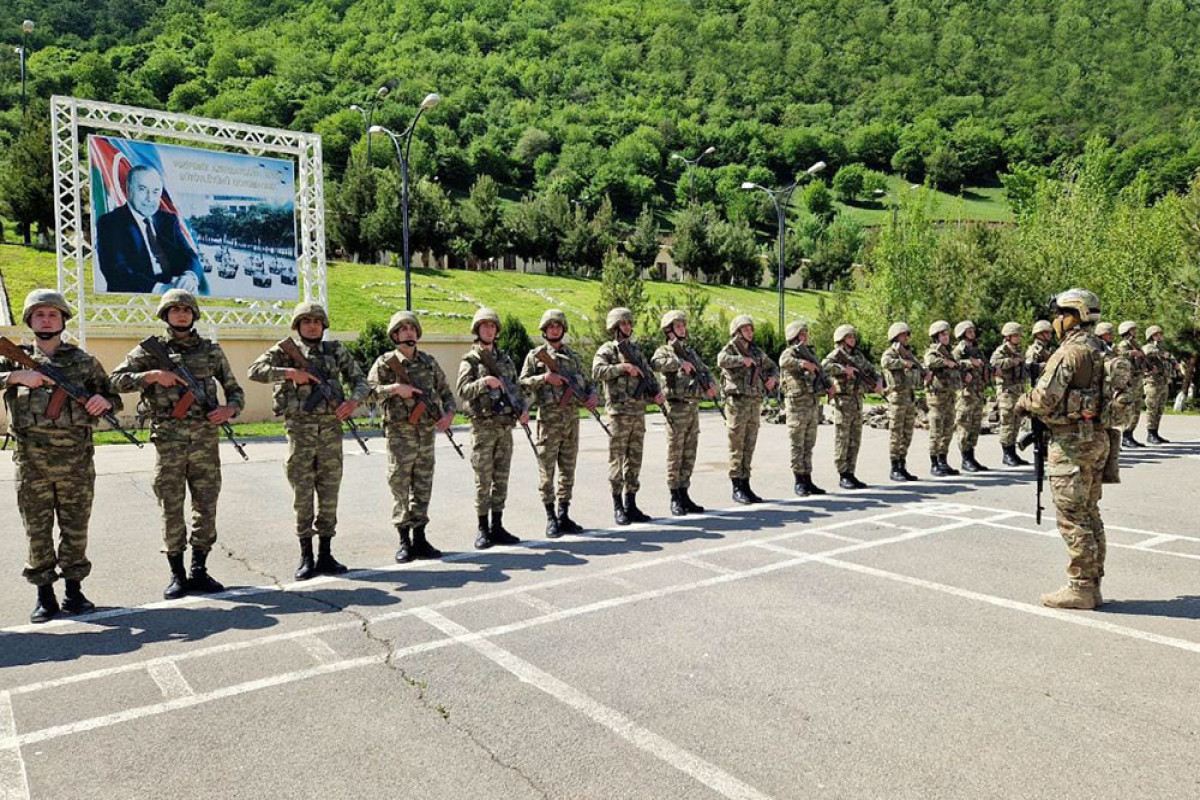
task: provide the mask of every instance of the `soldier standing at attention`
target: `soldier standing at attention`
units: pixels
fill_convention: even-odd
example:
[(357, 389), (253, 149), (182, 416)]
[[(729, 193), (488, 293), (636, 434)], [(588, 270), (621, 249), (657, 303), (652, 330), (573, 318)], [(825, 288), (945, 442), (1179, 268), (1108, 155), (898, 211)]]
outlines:
[[(545, 344), (531, 351), (526, 358), (521, 372), (520, 383), (533, 394), (538, 413), (539, 489), (547, 517), (546, 537), (557, 538), (563, 534), (580, 534), (585, 530), (569, 517), (578, 456), (580, 421), (577, 409), (581, 406), (591, 411), (597, 407), (598, 399), (591, 381), (586, 375), (579, 355), (564, 343), (564, 338), (568, 330), (567, 318), (561, 310), (549, 309), (541, 317), (540, 328)], [(577, 383), (582, 392), (578, 392), (562, 373), (567, 372)], [(546, 365), (546, 358), (556, 363), (556, 372)], [(555, 483), (556, 469), (558, 476), (556, 492)], [(557, 512), (554, 506), (557, 494)]]
[(891, 468), (890, 479), (894, 481), (914, 481), (918, 478), (907, 471), (906, 463), (916, 419), (916, 391), (923, 387), (926, 379), (926, 371), (909, 348), (911, 330), (906, 322), (896, 322), (889, 327), (888, 334), (890, 344), (881, 357), (881, 366), (885, 382), (885, 395), (888, 402), (888, 414)]
[(683, 311), (671, 310), (662, 315), (660, 327), (667, 341), (652, 354), (651, 365), (657, 374), (666, 402), (666, 410), (672, 424), (668, 427), (668, 451), (667, 478), (671, 501), (671, 513), (676, 516), (692, 513), (702, 513), (705, 509), (691, 500), (688, 491), (697, 453), (699, 430), (699, 403), (704, 398), (713, 399), (717, 398), (717, 386), (710, 378), (707, 387), (702, 383), (697, 364), (707, 373), (699, 354), (687, 344), (687, 316)]
[(392, 521), (398, 532), (400, 545), (394, 559), (400, 564), (417, 559), (437, 559), (443, 554), (427, 540), (426, 533), (435, 462), (434, 431), (449, 431), (456, 411), (453, 394), (435, 358), (417, 349), (423, 327), (412, 311), (398, 311), (392, 317), (388, 326), (388, 336), (397, 345), (396, 349), (377, 358), (368, 373), (368, 383), (384, 409), (384, 430), (388, 445), (389, 484), (393, 497)]
[(1122, 338), (1115, 345), (1115, 350), (1129, 359), (1133, 369), (1133, 384), (1132, 388), (1133, 406), (1131, 417), (1123, 431), (1122, 446), (1128, 449), (1145, 447), (1133, 437), (1140, 420), (1144, 394), (1143, 389), (1143, 382), (1148, 372), (1147, 360), (1144, 353), (1137, 343), (1138, 326), (1136, 322), (1127, 320), (1118, 325), (1118, 335)]
[[(248, 371), (249, 380), (274, 384), (273, 411), (283, 417), (289, 448), (285, 467), (288, 480), (293, 489), (296, 532), (300, 542), (301, 562), (295, 573), (296, 580), (306, 580), (318, 574), (344, 574), (347, 570), (331, 553), (331, 542), (336, 533), (338, 494), (343, 473), (343, 444), (342, 423), (351, 416), (370, 391), (365, 374), (348, 350), (338, 341), (321, 341), (330, 323), (325, 309), (317, 303), (305, 300), (295, 307), (290, 328), (300, 337), (295, 346), (307, 362), (304, 367), (294, 362), (284, 347), (277, 344), (253, 362)], [(306, 366), (314, 367), (341, 391), (330, 398), (322, 397), (318, 379)], [(319, 554), (314, 561), (313, 535), (319, 538)], [(341, 388), (343, 382), (351, 388), (348, 398)]]
[(781, 383), (785, 398), (787, 422), (791, 448), (791, 463), (794, 479), (794, 491), (798, 496), (822, 495), (827, 493), (812, 481), (812, 454), (815, 444), (820, 418), (820, 394), (833, 398), (833, 387), (822, 369), (819, 359), (808, 345), (808, 326), (806, 321), (794, 321), (787, 326), (785, 333), (788, 344), (780, 355)]
[(475, 505), (478, 522), (478, 534), (474, 544), (476, 549), (486, 549), (496, 544), (510, 544), (521, 541), (505, 529), (502, 523), (513, 451), (513, 429), (518, 421), (525, 426), (529, 420), (528, 409), (515, 407), (505, 394), (505, 381), (515, 388), (518, 376), (513, 360), (494, 344), (501, 325), (495, 310), (481, 306), (474, 315), (471, 328), (476, 343), (461, 359), (456, 386), (458, 395), (463, 402), (472, 427), (472, 448), (471, 461), (475, 476)]
[(1040, 367), (1046, 363), (1055, 349), (1052, 342), (1053, 330), (1050, 322), (1043, 320), (1038, 320), (1033, 324), (1032, 331), (1033, 339), (1025, 352), (1025, 361), (1029, 371), (1035, 366)]
[(1169, 393), (1169, 384), (1171, 377), (1182, 371), (1174, 356), (1166, 349), (1163, 329), (1157, 325), (1153, 325), (1146, 329), (1146, 343), (1143, 349), (1147, 366), (1143, 386), (1147, 412), (1147, 443), (1155, 445), (1170, 443), (1159, 434), (1159, 428)]
[(975, 447), (981, 430), (985, 398), (984, 393), (987, 381), (988, 365), (977, 343), (977, 332), (972, 321), (967, 320), (959, 323), (955, 328), (955, 336), (958, 341), (953, 352), (964, 374), (972, 376), (958, 392), (956, 414), (963, 471), (970, 473), (988, 471), (986, 467), (975, 459)]
[(644, 447), (646, 404), (652, 401), (661, 407), (665, 405), (665, 399), (639, 348), (632, 340), (633, 318), (630, 309), (620, 307), (610, 310), (606, 319), (606, 330), (612, 338), (600, 346), (593, 359), (592, 379), (605, 387), (606, 411), (612, 433), (609, 444), (609, 476), (614, 508), (614, 520), (618, 526), (651, 520), (636, 506), (636, 495), (640, 487), (639, 477)]
[(835, 348), (822, 361), (823, 368), (834, 384), (834, 398), (836, 434), (835, 445), (835, 464), (840, 477), (839, 486), (844, 489), (860, 489), (868, 487), (855, 476), (858, 452), (861, 444), (863, 395), (867, 390), (882, 394), (883, 387), (870, 362), (857, 348), (857, 334), (853, 325), (843, 324), (836, 329), (834, 335)]
[(965, 380), (970, 380), (970, 373), (964, 375), (949, 346), (950, 326), (947, 321), (940, 320), (931, 324), (928, 330), (931, 343), (924, 353), (924, 365), (931, 375), (931, 382), (926, 395), (930, 441), (931, 474), (935, 477), (950, 477), (960, 474), (948, 464), (947, 454), (955, 426), (955, 396)]
[(743, 504), (762, 502), (762, 498), (755, 494), (750, 485), (751, 468), (760, 422), (763, 397), (775, 389), (778, 371), (773, 361), (760, 348), (753, 344), (754, 324), (750, 315), (738, 315), (730, 324), (730, 341), (718, 354), (717, 362), (722, 374), (730, 452), (730, 473), (733, 501)]
[(1016, 402), (1024, 391), (1028, 372), (1025, 361), (1020, 349), (1021, 327), (1017, 322), (1006, 322), (1002, 329), (1003, 341), (992, 354), (990, 361), (997, 391), (997, 402), (999, 413), (999, 431), (1004, 466), (1026, 466), (1030, 463), (1019, 456), (1016, 449), (1016, 440), (1021, 422), (1015, 413)]
[(1115, 328), (1110, 322), (1100, 322), (1094, 331), (1101, 342), (1105, 368), (1104, 391), (1106, 402), (1100, 419), (1109, 439), (1109, 451), (1103, 473), (1103, 484), (1120, 483), (1119, 462), (1122, 429), (1132, 416), (1134, 409), (1133, 378), (1133, 367), (1129, 357), (1119, 352), (1113, 347)]
[(1103, 409), (1104, 355), (1097, 347), (1092, 328), (1100, 319), (1100, 302), (1092, 292), (1082, 289), (1069, 289), (1052, 300), (1053, 326), (1062, 344), (1048, 362), (1035, 387), (1020, 398), (1017, 409), (1040, 417), (1050, 431), (1046, 470), (1057, 511), (1057, 526), (1069, 550), (1066, 586), (1040, 597), (1043, 605), (1054, 608), (1093, 609), (1102, 603), (1101, 580), (1104, 573), (1105, 537), (1098, 503), (1102, 492), (1102, 474), (1110, 443), (1101, 423)]
[[(223, 591), (224, 587), (207, 573), (207, 558), (217, 539), (216, 516), (221, 483), (221, 464), (219, 448), (220, 426), (235, 417), (244, 406), (244, 394), (220, 345), (198, 335), (193, 327), (201, 317), (201, 308), (192, 293), (173, 288), (164, 293), (158, 307), (158, 317), (168, 325), (168, 334), (157, 338), (175, 363), (183, 365), (199, 383), (207, 397), (193, 398), (184, 378), (163, 366), (139, 344), (112, 373), (113, 388), (121, 392), (140, 391), (139, 411), (151, 418), (150, 437), (157, 451), (153, 489), (162, 513), (164, 546), (172, 577), (163, 594), (169, 600), (192, 592), (204, 594)], [(191, 494), (192, 528), (189, 542), (183, 511), (186, 492)], [(192, 547), (191, 575), (184, 572), (184, 554), (188, 543)], [(216, 387), (220, 384), (225, 403), (219, 403)]]
[[(76, 615), (95, 608), (82, 592), (81, 583), (92, 571), (87, 555), (88, 527), (94, 495), (95, 474), (92, 435), (97, 417), (122, 406), (101, 363), (78, 347), (61, 341), (65, 324), (74, 314), (63, 296), (54, 290), (36, 289), (25, 298), (22, 319), (36, 337), (35, 345), (21, 347), (33, 360), (59, 369), (68, 380), (91, 394), (84, 406), (68, 398), (44, 374), (0, 357), (0, 382), (15, 448), (14, 459), (18, 509), (26, 532), (28, 548), (23, 576), (37, 588), (37, 601), (29, 619), (34, 623), (46, 622), (62, 610)], [(66, 583), (61, 609), (53, 585), (60, 575)], [(56, 516), (59, 524), (59, 548), (55, 551), (53, 531)]]

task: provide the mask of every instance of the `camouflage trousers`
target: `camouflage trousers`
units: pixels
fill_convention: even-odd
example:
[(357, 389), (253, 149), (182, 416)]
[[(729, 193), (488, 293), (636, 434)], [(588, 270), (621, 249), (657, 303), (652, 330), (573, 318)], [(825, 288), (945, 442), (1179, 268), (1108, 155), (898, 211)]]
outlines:
[[(189, 543), (194, 550), (206, 552), (212, 549), (217, 539), (216, 520), (217, 506), (222, 480), (219, 446), (220, 427), (204, 421), (172, 420), (154, 422), (150, 437), (156, 448), (156, 461), (153, 488), (160, 507), (163, 524), (164, 553), (181, 555)], [(190, 494), (192, 514), (190, 542), (184, 518), (185, 494)]]
[(1144, 385), (1144, 393), (1147, 416), (1147, 430), (1158, 431), (1168, 398), (1169, 387), (1165, 381), (1146, 381)]
[[(14, 456), (18, 509), (26, 532), (28, 552), (23, 574), (28, 581), (37, 586), (53, 584), (59, 573), (67, 580), (82, 580), (90, 574), (91, 564), (87, 558), (88, 525), (94, 497), (95, 469), (89, 430), (86, 439), (69, 431), (55, 431), (47, 434), (26, 433), (16, 442)], [(53, 530), (56, 516), (60, 532), (57, 553), (54, 544)]]
[[(572, 405), (568, 413), (556, 413), (540, 410), (536, 433), (536, 439), (539, 449), (539, 491), (543, 505), (552, 503), (557, 499), (561, 503), (569, 503), (572, 499), (579, 448), (580, 421)], [(557, 471), (557, 491), (554, 485)]]
[(1090, 585), (1104, 574), (1104, 563), (1106, 555), (1106, 537), (1098, 503), (1102, 494), (1102, 476), (1109, 448), (1109, 438), (1104, 428), (1086, 423), (1053, 428), (1047, 455), (1046, 471), (1057, 512), (1057, 526), (1069, 552), (1067, 578), (1074, 585)]
[(792, 471), (796, 474), (812, 474), (812, 454), (816, 441), (820, 415), (820, 407), (815, 395), (804, 395), (786, 396), (786, 416), (789, 433)]
[(997, 392), (997, 405), (999, 413), (999, 435), (1001, 447), (1006, 447), (1015, 445), (1020, 427), (1021, 420), (1016, 411), (1016, 404), (1021, 394), (1002, 390)]
[(472, 422), (472, 444), (471, 461), (475, 478), (475, 507), (477, 517), (493, 512), (503, 512), (505, 505), (513, 451), (513, 423), (489, 420)]
[(726, 396), (725, 406), (730, 455), (729, 475), (731, 479), (749, 479), (760, 424), (762, 401), (761, 397), (737, 396)]
[(698, 402), (683, 400), (672, 400), (667, 403), (667, 413), (671, 423), (668, 429), (667, 474), (668, 488), (672, 490), (689, 488), (698, 450), (699, 420)]
[(936, 393), (931, 391), (926, 394), (930, 441), (930, 455), (943, 457), (947, 454), (955, 426), (955, 400), (954, 395), (948, 392), (944, 393)]
[(322, 537), (332, 537), (336, 534), (338, 495), (343, 473), (342, 423), (331, 415), (294, 417), (285, 420), (289, 449), (285, 465), (287, 478), (293, 489), (297, 537), (310, 538), (315, 534)]
[(428, 511), (432, 490), (435, 461), (434, 435), (435, 429), (431, 421), (422, 420), (418, 425), (412, 425), (403, 420), (385, 426), (385, 432), (388, 448), (388, 482), (393, 498), (392, 522), (397, 529), (410, 528), (427, 524), (429, 520)]
[(612, 436), (609, 442), (609, 477), (611, 490), (614, 495), (623, 492), (636, 493), (640, 488), (639, 477), (643, 455), (645, 431), (645, 412), (643, 410), (630, 413), (608, 414)]
[(862, 396), (855, 393), (835, 395), (833, 399), (835, 431), (835, 465), (839, 474), (854, 473), (861, 443), (862, 429)]
[(1109, 449), (1103, 470), (1102, 483), (1107, 484), (1113, 484), (1120, 483), (1120, 468), (1119, 461), (1122, 433), (1118, 427), (1107, 429), (1109, 444)]
[(917, 415), (917, 411), (914, 399), (909, 392), (907, 395), (891, 394), (888, 399), (889, 445), (890, 457), (891, 461), (905, 461), (910, 448)]
[(1124, 427), (1123, 432), (1132, 435), (1136, 430), (1141, 419), (1141, 413), (1144, 396), (1142, 382), (1135, 376), (1129, 391), (1131, 398), (1132, 410), (1130, 416), (1130, 422)]
[(975, 448), (979, 437), (982, 424), (985, 401), (982, 395), (963, 390), (959, 392), (955, 408), (957, 429), (959, 434), (959, 449), (964, 452)]

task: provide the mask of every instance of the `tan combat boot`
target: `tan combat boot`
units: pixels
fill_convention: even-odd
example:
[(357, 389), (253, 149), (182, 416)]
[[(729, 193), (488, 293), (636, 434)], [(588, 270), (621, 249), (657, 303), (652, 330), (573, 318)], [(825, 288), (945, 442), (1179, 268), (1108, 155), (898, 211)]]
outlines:
[(1094, 583), (1092, 590), (1095, 608), (1097, 608), (1103, 605), (1105, 601), (1101, 593), (1101, 579), (1097, 578)]
[(1052, 593), (1042, 595), (1040, 599), (1044, 606), (1052, 608), (1090, 610), (1096, 607), (1095, 587), (1091, 584), (1085, 585), (1069, 583), (1067, 585)]

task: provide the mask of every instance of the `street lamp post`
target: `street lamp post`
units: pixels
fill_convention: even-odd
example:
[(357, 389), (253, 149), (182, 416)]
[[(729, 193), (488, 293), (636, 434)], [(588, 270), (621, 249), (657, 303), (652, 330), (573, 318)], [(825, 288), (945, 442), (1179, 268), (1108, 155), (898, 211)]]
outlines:
[(26, 79), (27, 38), (34, 30), (34, 22), (30, 19), (25, 19), (21, 25), (22, 43), (16, 50), (19, 57), (20, 69), (22, 119), (25, 115), (27, 106)]
[(402, 175), (402, 225), (403, 259), (405, 274), (405, 288), (406, 310), (412, 310), (409, 214), (408, 166), (412, 135), (421, 116), (424, 112), (437, 106), (441, 98), (437, 93), (430, 93), (425, 97), (411, 123), (406, 130), (398, 134), (382, 126), (371, 126), (368, 130), (368, 135), (372, 133), (384, 133), (392, 140), (397, 152), (397, 157)]
[(374, 94), (367, 102), (367, 107), (365, 108), (357, 104), (351, 104), (348, 108), (359, 112), (364, 118), (364, 129), (367, 133), (367, 161), (368, 167), (371, 163), (371, 138), (370, 133), (372, 126), (372, 122), (373, 114), (378, 104), (389, 94), (390, 90), (388, 86), (383, 85), (378, 88)]
[(778, 252), (777, 275), (778, 303), (778, 326), (777, 331), (782, 332), (784, 328), (785, 308), (785, 250), (786, 214), (793, 192), (803, 180), (823, 170), (826, 166), (825, 161), (818, 161), (808, 168), (798, 179), (788, 186), (775, 189), (769, 189), (753, 182), (743, 182), (740, 188), (747, 191), (758, 190), (763, 191), (772, 199), (777, 217), (777, 240)]
[(705, 157), (715, 152), (715, 146), (710, 146), (694, 159), (689, 159), (678, 153), (674, 153), (670, 156), (672, 160), (680, 160), (684, 162), (689, 173), (689, 203), (695, 204), (695, 169)]

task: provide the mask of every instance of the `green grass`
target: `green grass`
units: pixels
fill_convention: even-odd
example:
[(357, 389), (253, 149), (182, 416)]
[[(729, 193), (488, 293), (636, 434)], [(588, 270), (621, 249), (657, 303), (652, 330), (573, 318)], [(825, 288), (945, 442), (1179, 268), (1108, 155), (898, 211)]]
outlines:
[(23, 300), (30, 291), (36, 288), (57, 286), (56, 263), (54, 252), (41, 252), (31, 248), (13, 244), (1, 244), (0, 249), (0, 273), (3, 277), (14, 319), (19, 322)]
[[(1003, 188), (999, 186), (965, 187), (961, 195), (955, 195), (935, 190), (931, 218), (939, 220), (977, 220), (987, 222), (1011, 222), (1013, 218)], [(883, 197), (882, 201), (870, 200), (857, 201), (852, 204), (836, 202), (836, 207), (852, 219), (867, 227), (885, 224), (891, 211), (891, 200), (911, 191), (910, 183), (895, 175), (888, 175), (890, 197)]]

